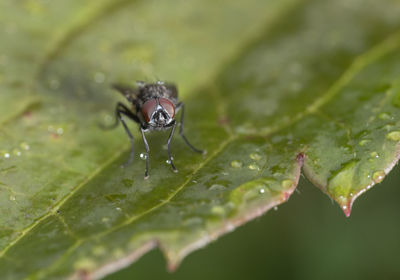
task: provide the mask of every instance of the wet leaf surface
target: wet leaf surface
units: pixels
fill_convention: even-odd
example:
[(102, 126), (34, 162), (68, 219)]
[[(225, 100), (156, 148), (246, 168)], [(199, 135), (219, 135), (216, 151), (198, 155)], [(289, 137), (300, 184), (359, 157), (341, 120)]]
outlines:
[[(180, 1), (172, 10), (168, 2), (142, 1), (71, 1), (32, 1), (3, 1), (0, 5), (1, 37), (0, 60), (0, 269), (5, 279), (25, 278), (50, 279), (87, 276), (98, 278), (129, 264), (154, 247), (159, 246), (166, 256), (170, 269), (174, 269), (187, 254), (288, 199), (296, 187), (302, 166), (306, 176), (340, 205), (346, 215), (350, 215), (352, 204), (357, 197), (375, 184), (381, 182), (398, 160), (400, 135), (400, 32), (400, 5), (395, 1), (294, 1), (257, 1), (246, 2)], [(145, 150), (140, 140), (136, 141), (135, 163), (126, 168), (120, 167), (128, 158), (129, 142), (123, 130), (102, 131), (97, 124), (111, 122), (114, 105), (120, 97), (108, 87), (113, 82), (133, 83), (136, 79), (152, 81), (158, 78), (176, 82), (187, 108), (185, 132), (195, 145), (209, 151), (205, 156), (194, 154), (176, 134), (172, 149), (179, 174), (174, 174), (166, 161), (168, 152), (163, 148), (168, 134), (154, 133), (148, 136), (151, 148), (150, 179), (144, 180), (144, 163), (138, 155)], [(135, 138), (139, 139), (139, 133), (132, 123)]]

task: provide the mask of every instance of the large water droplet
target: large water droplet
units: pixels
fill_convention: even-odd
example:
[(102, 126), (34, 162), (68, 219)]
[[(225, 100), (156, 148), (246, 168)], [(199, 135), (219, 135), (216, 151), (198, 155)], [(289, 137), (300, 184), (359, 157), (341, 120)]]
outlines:
[(20, 145), (21, 148), (25, 150), (29, 150), (30, 148), (30, 147), (26, 142), (22, 142)]
[(383, 112), (378, 115), (379, 119), (383, 120), (387, 120), (391, 119), (391, 118), (390, 114), (386, 113), (387, 112)]
[(364, 146), (371, 142), (372, 141), (368, 139), (364, 139), (362, 140), (357, 144), (360, 146)]
[(21, 156), (21, 154), (22, 154), (20, 150), (16, 149), (13, 149), (13, 154), (17, 156)]
[(226, 212), (224, 208), (225, 207), (219, 206), (214, 206), (211, 208), (211, 212), (214, 214), (215, 214), (219, 216), (224, 216)]
[(4, 152), (3, 155), (3, 157), (7, 159), (11, 157), (10, 153), (8, 152)]
[(231, 166), (234, 168), (240, 168), (244, 165), (243, 164), (241, 161), (235, 160), (231, 162)]
[(394, 141), (400, 141), (400, 131), (393, 131), (389, 133), (386, 136), (386, 138)]
[(251, 159), (258, 161), (262, 159), (262, 156), (260, 154), (256, 153), (251, 153), (250, 156)]
[(379, 158), (379, 157), (378, 153), (374, 151), (375, 152), (371, 152), (370, 155), (372, 158)]
[(255, 170), (259, 171), (260, 169), (260, 168), (256, 163), (252, 163), (247, 167), (251, 170)]
[(106, 248), (104, 246), (100, 245), (95, 247), (94, 247), (92, 251), (95, 256), (101, 256), (106, 254), (107, 252)]
[(294, 182), (292, 180), (286, 179), (288, 180), (283, 180), (281, 184), (282, 187), (286, 189), (291, 188), (289, 187), (293, 186)]
[(226, 187), (220, 184), (214, 184), (208, 189), (210, 190), (214, 190), (212, 191), (219, 190), (224, 190), (225, 188)]
[(379, 183), (380, 182), (384, 179), (385, 175), (385, 172), (383, 171), (377, 171), (373, 173), (372, 178), (375, 183)]

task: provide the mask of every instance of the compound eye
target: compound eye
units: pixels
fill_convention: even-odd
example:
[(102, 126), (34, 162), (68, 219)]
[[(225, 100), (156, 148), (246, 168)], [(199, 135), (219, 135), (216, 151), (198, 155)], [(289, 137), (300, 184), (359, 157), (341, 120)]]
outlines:
[(147, 123), (150, 122), (151, 117), (153, 113), (156, 109), (156, 105), (157, 105), (156, 99), (148, 99), (143, 105), (141, 109), (142, 114), (145, 119)]
[(171, 118), (174, 118), (175, 111), (175, 107), (173, 103), (169, 100), (165, 98), (159, 98), (159, 103), (168, 113)]

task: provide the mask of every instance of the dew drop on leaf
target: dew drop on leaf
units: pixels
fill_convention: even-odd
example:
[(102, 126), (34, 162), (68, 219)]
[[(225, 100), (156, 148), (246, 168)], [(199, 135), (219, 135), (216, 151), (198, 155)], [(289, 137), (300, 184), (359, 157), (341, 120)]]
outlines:
[(17, 149), (13, 149), (13, 154), (17, 156), (21, 156), (21, 151)]
[(400, 141), (400, 131), (393, 131), (389, 133), (386, 136), (386, 138), (394, 141)]
[(387, 112), (383, 112), (378, 115), (379, 119), (383, 120), (387, 120), (391, 119), (391, 118), (390, 114), (386, 113)]
[(251, 153), (250, 156), (250, 158), (257, 161), (261, 160), (262, 156), (260, 154), (256, 153)]
[(370, 155), (372, 158), (379, 158), (379, 156), (377, 152), (371, 152)]
[(208, 189), (213, 191), (216, 190), (224, 190), (225, 188), (226, 187), (220, 184), (214, 184)]
[(357, 144), (360, 146), (364, 146), (371, 142), (372, 141), (368, 139), (364, 139), (362, 140)]
[(260, 168), (256, 163), (253, 163), (251, 164), (247, 167), (251, 170), (258, 170), (259, 172)]
[(289, 188), (294, 184), (292, 180), (283, 180), (281, 184), (282, 187), (286, 189)]
[(385, 172), (383, 171), (375, 171), (377, 172), (373, 173), (372, 178), (375, 183), (379, 183), (380, 182), (384, 179), (385, 175)]
[(236, 168), (240, 168), (244, 165), (243, 164), (241, 161), (235, 160), (231, 162), (231, 167)]
[(29, 150), (30, 148), (30, 147), (26, 142), (22, 142), (20, 145), (20, 147), (24, 150)]

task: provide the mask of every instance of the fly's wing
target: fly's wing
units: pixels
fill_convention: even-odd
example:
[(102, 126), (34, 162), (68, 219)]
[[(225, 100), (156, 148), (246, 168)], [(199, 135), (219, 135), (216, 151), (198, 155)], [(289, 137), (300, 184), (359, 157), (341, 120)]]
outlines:
[(136, 102), (137, 97), (138, 93), (138, 90), (128, 86), (117, 84), (113, 84), (112, 87), (114, 89), (121, 93), (128, 101), (135, 104)]
[(176, 86), (175, 84), (167, 83), (166, 82), (165, 86), (167, 89), (169, 93), (168, 93), (170, 98), (172, 98), (177, 99), (178, 95), (178, 91)]

